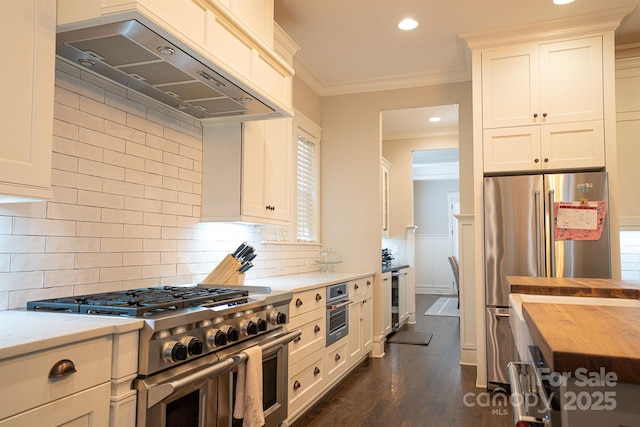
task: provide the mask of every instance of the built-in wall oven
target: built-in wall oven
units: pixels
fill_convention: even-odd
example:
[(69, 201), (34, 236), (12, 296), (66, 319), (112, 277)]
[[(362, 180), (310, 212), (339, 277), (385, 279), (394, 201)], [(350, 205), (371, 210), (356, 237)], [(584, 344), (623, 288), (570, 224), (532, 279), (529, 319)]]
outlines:
[(327, 287), (327, 307), (326, 320), (327, 324), (326, 331), (326, 345), (328, 346), (348, 335), (349, 306), (351, 302), (348, 298), (348, 282), (331, 285)]

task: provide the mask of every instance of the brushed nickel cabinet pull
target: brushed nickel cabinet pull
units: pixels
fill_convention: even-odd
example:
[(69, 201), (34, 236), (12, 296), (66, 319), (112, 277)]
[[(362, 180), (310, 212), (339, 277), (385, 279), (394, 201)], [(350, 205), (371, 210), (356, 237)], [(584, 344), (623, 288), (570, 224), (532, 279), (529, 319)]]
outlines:
[(77, 371), (73, 362), (67, 359), (63, 359), (55, 363), (52, 367), (49, 372), (48, 379), (57, 379), (66, 377), (76, 372)]

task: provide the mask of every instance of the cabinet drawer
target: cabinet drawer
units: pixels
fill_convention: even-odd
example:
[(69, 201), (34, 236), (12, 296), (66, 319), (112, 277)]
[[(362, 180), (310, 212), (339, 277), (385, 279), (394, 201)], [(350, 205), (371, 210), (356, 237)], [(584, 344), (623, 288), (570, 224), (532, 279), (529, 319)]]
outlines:
[[(4, 360), (0, 362), (0, 399), (3, 403), (0, 407), (0, 419), (19, 413), (109, 381), (110, 377), (112, 346), (111, 335), (73, 344), (50, 349)], [(73, 362), (76, 372), (57, 379), (49, 379), (50, 369), (62, 360), (69, 360)]]
[(323, 380), (325, 376), (322, 353), (319, 356), (306, 359), (291, 367), (289, 374), (289, 387), (288, 391), (289, 401), (289, 414), (291, 415), (306, 403), (322, 388), (324, 384)]
[(110, 385), (106, 383), (101, 385), (36, 408), (7, 419), (0, 421), (0, 427), (50, 426), (89, 427), (109, 427), (109, 397)]
[(361, 294), (373, 290), (373, 277), (367, 277), (357, 280), (353, 280), (349, 282), (349, 296), (350, 298)]
[(289, 367), (311, 354), (318, 351), (324, 347), (325, 343), (326, 328), (325, 321), (325, 309), (323, 308), (291, 319), (288, 326), (288, 330), (293, 330), (300, 329), (302, 333), (299, 338), (288, 344), (289, 354)]
[(320, 308), (326, 308), (326, 287), (293, 294), (292, 302), (290, 302), (290, 318)]
[(327, 375), (328, 381), (332, 381), (343, 373), (344, 373), (347, 368), (347, 360), (346, 339), (342, 339), (327, 348), (327, 352), (325, 360), (325, 368), (327, 371)]

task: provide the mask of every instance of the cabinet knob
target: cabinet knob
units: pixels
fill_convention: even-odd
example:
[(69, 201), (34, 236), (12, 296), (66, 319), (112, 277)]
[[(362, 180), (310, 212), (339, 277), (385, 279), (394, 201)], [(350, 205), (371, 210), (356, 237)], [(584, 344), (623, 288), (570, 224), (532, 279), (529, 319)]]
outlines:
[(293, 385), (293, 387), (294, 391), (300, 388), (301, 386), (300, 382), (296, 380)]
[(354, 289), (357, 290), (359, 289), (359, 285), (357, 284), (358, 283), (354, 284)]
[(534, 160), (535, 163), (538, 163), (539, 161), (538, 157), (537, 159), (536, 157)]
[(335, 360), (336, 362), (340, 360), (341, 358), (339, 354), (336, 354), (335, 356)]
[(77, 372), (74, 363), (70, 360), (64, 359), (55, 363), (50, 370), (48, 377), (50, 379), (57, 379), (66, 377), (76, 372)]
[(319, 294), (316, 294), (315, 300), (318, 301), (322, 300), (322, 296), (318, 293)]
[(537, 118), (538, 116), (537, 112), (536, 114), (535, 112), (533, 115), (534, 118)]
[(314, 372), (314, 376), (316, 376), (320, 373), (320, 369), (317, 367), (315, 367)]
[(546, 118), (547, 117), (547, 113), (543, 113), (543, 118)]
[(544, 161), (546, 163), (550, 160), (547, 158), (545, 158)]
[(316, 333), (320, 332), (321, 328), (320, 329), (319, 325), (315, 325), (314, 330), (315, 334)]
[(301, 307), (299, 306), (303, 305), (303, 303), (301, 299), (299, 297), (296, 301), (295, 305), (297, 306), (295, 307)]
[(371, 281), (369, 280), (367, 280), (367, 286), (370, 286), (371, 285)]

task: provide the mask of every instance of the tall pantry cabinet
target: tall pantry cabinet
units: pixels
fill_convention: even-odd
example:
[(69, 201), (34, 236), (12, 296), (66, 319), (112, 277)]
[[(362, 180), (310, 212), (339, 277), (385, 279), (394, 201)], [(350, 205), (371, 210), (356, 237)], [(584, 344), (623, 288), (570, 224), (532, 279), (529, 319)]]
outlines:
[[(608, 172), (609, 190), (608, 212), (611, 240), (611, 259), (613, 278), (620, 279), (619, 227), (615, 100), (615, 59), (614, 32), (621, 22), (634, 8), (625, 7), (587, 15), (528, 25), (460, 35), (472, 50), (473, 134), (473, 191), (477, 196), (473, 204), (474, 238), (473, 278), (468, 275), (461, 287), (476, 286), (476, 295), (484, 295), (483, 176), (488, 175), (530, 174), (557, 171), (599, 170)], [(475, 304), (477, 386), (487, 386), (486, 347), (486, 330), (483, 318), (484, 303), (481, 297)]]

